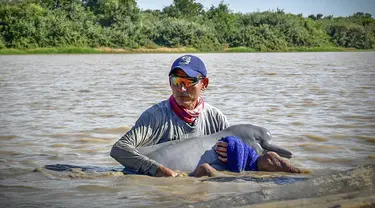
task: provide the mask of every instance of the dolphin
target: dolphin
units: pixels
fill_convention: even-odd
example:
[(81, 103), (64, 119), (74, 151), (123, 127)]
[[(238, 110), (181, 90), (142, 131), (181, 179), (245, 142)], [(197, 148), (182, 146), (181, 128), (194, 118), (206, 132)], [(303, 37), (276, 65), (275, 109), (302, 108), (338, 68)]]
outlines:
[(267, 151), (271, 151), (275, 152), (281, 156), (287, 158), (292, 158), (293, 152), (271, 143), (272, 136), (270, 132), (265, 128), (249, 124), (240, 124), (238, 125), (233, 125), (219, 132), (209, 135), (187, 138), (189, 139), (171, 141), (149, 146), (138, 148), (137, 149), (140, 153), (157, 162), (173, 170), (178, 170), (191, 173), (203, 163), (207, 163), (218, 170), (225, 170), (225, 164), (224, 164), (218, 160), (218, 156), (214, 149), (217, 141), (226, 136), (236, 136), (255, 150), (260, 155)]

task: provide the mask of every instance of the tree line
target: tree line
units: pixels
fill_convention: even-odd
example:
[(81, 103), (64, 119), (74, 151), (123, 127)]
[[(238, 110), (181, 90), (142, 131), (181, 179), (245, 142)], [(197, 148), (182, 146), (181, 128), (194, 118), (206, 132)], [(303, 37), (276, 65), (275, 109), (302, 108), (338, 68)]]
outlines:
[(228, 4), (222, 2), (216, 6), (212, 5), (209, 9), (204, 9), (203, 5), (193, 0), (174, 0), (172, 4), (160, 10), (140, 10), (135, 0), (0, 0), (0, 49), (8, 48), (25, 49), (57, 47), (89, 47), (94, 48), (105, 47), (130, 49), (168, 47), (172, 48), (185, 47), (191, 47), (203, 51), (220, 51), (225, 48), (244, 47), (250, 48), (256, 51), (286, 51), (290, 48), (307, 47), (338, 47), (362, 49), (375, 49), (375, 21), (371, 14), (359, 12), (347, 17), (333, 17), (332, 15), (314, 14), (304, 18), (302, 14), (294, 14), (286, 13), (281, 9), (260, 12), (246, 13), (236, 13), (231, 11)]

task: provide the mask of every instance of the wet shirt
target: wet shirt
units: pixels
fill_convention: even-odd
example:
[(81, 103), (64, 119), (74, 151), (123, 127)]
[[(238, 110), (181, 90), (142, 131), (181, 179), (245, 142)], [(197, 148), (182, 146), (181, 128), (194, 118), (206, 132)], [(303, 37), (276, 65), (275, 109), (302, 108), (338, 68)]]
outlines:
[(139, 153), (136, 148), (174, 140), (180, 140), (192, 137), (213, 134), (230, 126), (226, 118), (220, 110), (207, 103), (205, 103), (204, 109), (194, 123), (190, 124), (182, 120), (175, 114), (173, 112), (167, 99), (151, 107), (141, 114), (141, 115), (132, 128), (118, 141), (114, 145), (111, 152), (111, 156), (128, 169), (133, 170), (140, 174), (145, 174), (155, 176), (157, 168), (160, 164)]

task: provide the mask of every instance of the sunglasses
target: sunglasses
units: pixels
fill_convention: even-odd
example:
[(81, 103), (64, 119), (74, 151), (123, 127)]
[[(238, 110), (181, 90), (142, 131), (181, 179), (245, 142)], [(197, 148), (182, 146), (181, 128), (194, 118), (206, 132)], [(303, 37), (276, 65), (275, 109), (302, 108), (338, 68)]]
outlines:
[(203, 80), (205, 78), (201, 77), (180, 77), (175, 75), (171, 75), (170, 78), (172, 84), (178, 87), (181, 87), (182, 85), (182, 84), (187, 88), (194, 86), (197, 84), (198, 84), (199, 80)]

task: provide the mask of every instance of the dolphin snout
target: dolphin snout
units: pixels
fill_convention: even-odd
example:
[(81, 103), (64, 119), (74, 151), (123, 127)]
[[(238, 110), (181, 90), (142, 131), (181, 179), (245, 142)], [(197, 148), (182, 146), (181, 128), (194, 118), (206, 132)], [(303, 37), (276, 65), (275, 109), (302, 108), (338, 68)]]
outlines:
[(268, 152), (275, 152), (282, 157), (287, 158), (292, 158), (293, 153), (290, 151), (277, 145), (269, 143), (266, 143), (262, 145), (263, 149)]

